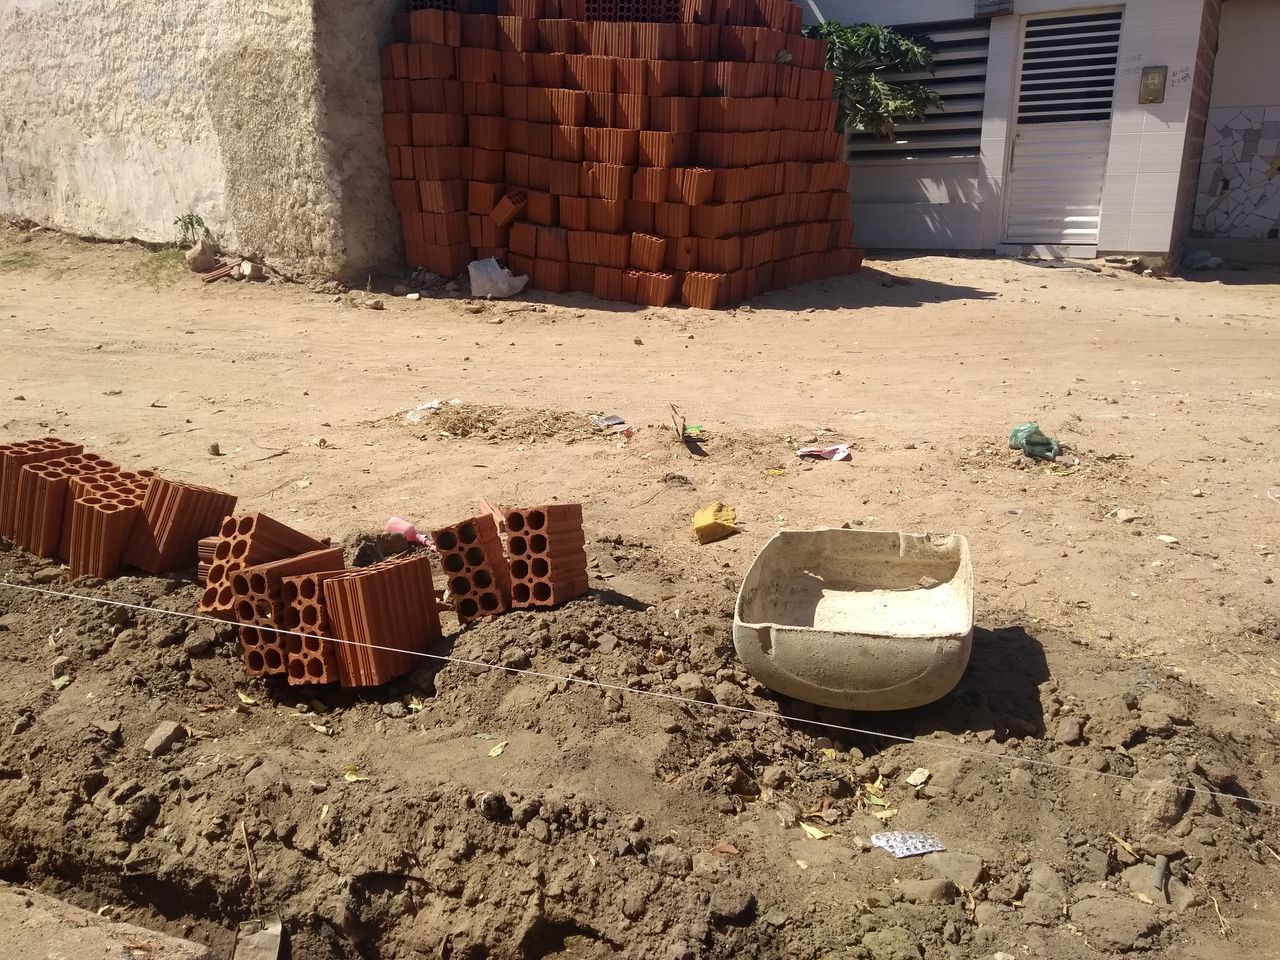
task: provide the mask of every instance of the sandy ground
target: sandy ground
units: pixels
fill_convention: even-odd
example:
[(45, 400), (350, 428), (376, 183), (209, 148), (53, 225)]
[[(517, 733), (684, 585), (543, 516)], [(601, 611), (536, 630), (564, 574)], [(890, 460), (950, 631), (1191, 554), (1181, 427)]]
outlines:
[[(385, 297), (386, 310), (362, 309), (295, 286), (196, 282), (171, 253), (81, 243), (55, 235), (0, 236), (3, 438), (49, 433), (74, 437), (120, 461), (221, 487), (308, 530), (340, 537), (402, 515), (429, 527), (468, 512), (478, 494), (511, 506), (560, 499), (586, 502), (589, 534), (639, 539), (669, 561), (667, 569), (616, 572), (611, 587), (661, 604), (673, 579), (739, 577), (763, 542), (778, 528), (829, 524), (960, 532), (970, 538), (977, 567), (979, 624), (1014, 616), (1030, 627), (1055, 628), (1106, 657), (1148, 656), (1219, 696), (1280, 708), (1280, 658), (1267, 640), (1280, 613), (1278, 546), (1280, 463), (1271, 440), (1280, 426), (1280, 273), (1261, 269), (1164, 280), (995, 260), (918, 257), (873, 261), (856, 277), (768, 295), (734, 312), (629, 308), (577, 296), (493, 303)], [(1036, 466), (1005, 450), (1009, 427), (1032, 418), (1080, 456), (1078, 468)], [(703, 548), (690, 540), (691, 512), (714, 499), (736, 506), (743, 535)], [(671, 403), (709, 432), (704, 458), (692, 456), (667, 433)], [(451, 412), (451, 437), (431, 418), (407, 424), (403, 411), (436, 398), (490, 406)], [(853, 463), (801, 463), (792, 451), (810, 440), (851, 443)], [(618, 413), (640, 429), (630, 441), (593, 436), (586, 416)]]

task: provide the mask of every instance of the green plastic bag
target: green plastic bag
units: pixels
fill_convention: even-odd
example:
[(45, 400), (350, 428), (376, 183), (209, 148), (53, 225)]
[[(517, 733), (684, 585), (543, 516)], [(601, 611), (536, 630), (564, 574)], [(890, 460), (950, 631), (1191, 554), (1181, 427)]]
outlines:
[(1043, 433), (1036, 422), (1025, 422), (1013, 428), (1010, 433), (1008, 442), (1010, 449), (1021, 449), (1027, 456), (1041, 460), (1053, 460), (1060, 454), (1060, 446), (1057, 441)]

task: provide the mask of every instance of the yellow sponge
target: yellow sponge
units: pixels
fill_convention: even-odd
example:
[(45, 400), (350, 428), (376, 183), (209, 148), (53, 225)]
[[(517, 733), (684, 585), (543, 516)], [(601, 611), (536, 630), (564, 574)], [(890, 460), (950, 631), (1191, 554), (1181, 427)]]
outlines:
[(731, 507), (720, 502), (716, 502), (698, 510), (693, 517), (693, 525), (694, 535), (700, 544), (705, 544), (726, 538), (737, 532), (736, 521), (736, 511)]

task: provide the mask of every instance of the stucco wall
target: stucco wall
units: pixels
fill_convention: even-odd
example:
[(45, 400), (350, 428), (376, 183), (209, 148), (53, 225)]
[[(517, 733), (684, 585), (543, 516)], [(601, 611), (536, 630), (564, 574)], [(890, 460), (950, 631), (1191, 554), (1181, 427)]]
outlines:
[(317, 0), (0, 0), (0, 211), (82, 235), (162, 241), (175, 238), (174, 217), (193, 209), (228, 250), (261, 258), (287, 273), (357, 276), (364, 270), (398, 260), (399, 242), (386, 182), (385, 156), (367, 144), (380, 141), (377, 48), (389, 26), (393, 0), (354, 4)]

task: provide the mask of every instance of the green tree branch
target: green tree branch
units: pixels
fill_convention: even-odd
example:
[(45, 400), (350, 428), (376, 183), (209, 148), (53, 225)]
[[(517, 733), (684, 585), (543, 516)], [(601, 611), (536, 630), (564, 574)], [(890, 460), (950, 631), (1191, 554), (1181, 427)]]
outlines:
[(837, 103), (836, 127), (842, 131), (847, 127), (887, 137), (893, 136), (897, 123), (920, 121), (928, 110), (942, 107), (942, 96), (925, 81), (889, 82), (884, 74), (933, 72), (934, 58), (927, 38), (907, 35), (885, 26), (870, 24), (846, 24), (829, 21), (804, 27), (805, 35), (825, 40), (828, 44), (826, 68), (835, 75), (834, 96)]

